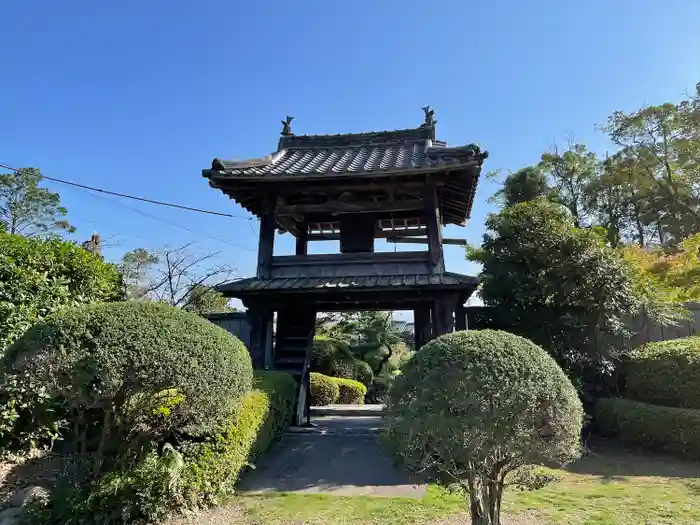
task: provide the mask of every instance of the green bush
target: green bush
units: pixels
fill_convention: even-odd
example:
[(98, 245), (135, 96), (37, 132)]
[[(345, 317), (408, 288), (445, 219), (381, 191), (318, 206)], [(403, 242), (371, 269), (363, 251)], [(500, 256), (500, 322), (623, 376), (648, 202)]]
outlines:
[(374, 378), (374, 374), (372, 369), (370, 365), (366, 362), (359, 359), (355, 361), (354, 375), (354, 379), (358, 381), (367, 387), (372, 384)]
[(5, 355), (5, 368), (30, 379), (62, 404), (66, 412), (57, 415), (69, 419), (71, 433), (65, 437), (83, 452), (95, 453), (95, 476), (103, 469), (103, 463), (126, 462), (125, 455), (137, 456), (139, 451), (172, 439), (181, 440), (192, 434), (201, 434), (230, 418), (238, 400), (250, 390), (252, 378), (250, 357), (244, 345), (229, 333), (200, 317), (162, 304), (137, 302), (95, 304), (62, 310), (51, 315), (30, 329), (8, 349)]
[(280, 438), (291, 422), (293, 414), (297, 386), (292, 376), (279, 372), (256, 372), (254, 390), (243, 398), (235, 419), (215, 432), (207, 436), (207, 441), (200, 443), (191, 443), (182, 448), (185, 464), (182, 475), (183, 495), (189, 506), (198, 506), (215, 502), (218, 497), (232, 492), (241, 471)]
[(104, 261), (76, 244), (55, 239), (28, 238), (7, 233), (0, 230), (0, 351), (19, 337), (24, 331), (47, 315), (61, 308), (99, 301), (121, 300), (124, 291), (122, 280), (115, 266)]
[(339, 390), (339, 394), (338, 403), (343, 404), (363, 404), (368, 389), (361, 383), (354, 380), (342, 378), (331, 378), (338, 384)]
[(387, 445), (414, 471), (432, 473), (437, 480), (480, 488), (468, 492), (471, 514), (490, 515), (492, 523), (498, 523), (505, 475), (526, 465), (547, 461), (563, 463), (579, 457), (580, 435), (584, 413), (575, 389), (562, 370), (548, 353), (529, 340), (504, 332), (484, 330), (451, 333), (437, 338), (423, 347), (407, 362), (391, 388), (387, 408), (388, 423), (385, 435)]
[(342, 341), (325, 335), (318, 335), (314, 338), (313, 345), (313, 350), (310, 369), (314, 372), (316, 372), (333, 377), (342, 377), (351, 379), (355, 379), (355, 373), (356, 361), (348, 345)]
[(368, 392), (366, 398), (368, 403), (375, 404), (383, 404), (387, 403), (390, 389), (396, 377), (394, 374), (382, 374), (376, 376), (368, 389)]
[(340, 389), (338, 383), (331, 377), (315, 372), (310, 372), (310, 401), (312, 406), (322, 406), (337, 403), (340, 395)]
[(659, 406), (618, 398), (600, 399), (596, 406), (597, 422), (602, 434), (616, 437), (629, 444), (644, 446), (693, 459), (700, 459), (700, 410)]
[(700, 409), (700, 337), (685, 338), (652, 343), (646, 345), (634, 351), (628, 364), (626, 397), (639, 401), (663, 406)]

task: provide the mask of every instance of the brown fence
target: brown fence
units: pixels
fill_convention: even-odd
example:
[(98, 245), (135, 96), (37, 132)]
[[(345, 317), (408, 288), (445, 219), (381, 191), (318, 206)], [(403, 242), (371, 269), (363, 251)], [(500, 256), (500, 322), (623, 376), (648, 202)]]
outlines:
[(630, 347), (636, 347), (648, 342), (662, 341), (686, 337), (696, 335), (700, 335), (700, 303), (692, 303), (685, 306), (690, 314), (689, 319), (680, 321), (677, 326), (664, 326), (650, 321), (647, 316), (638, 316), (631, 322), (631, 327), (634, 334), (626, 344)]

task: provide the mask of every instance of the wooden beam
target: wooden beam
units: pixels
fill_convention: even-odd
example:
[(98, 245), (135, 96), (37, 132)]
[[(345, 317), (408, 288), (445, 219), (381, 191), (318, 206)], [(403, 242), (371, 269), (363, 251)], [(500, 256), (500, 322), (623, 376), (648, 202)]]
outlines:
[(347, 202), (334, 201), (322, 204), (311, 204), (289, 205), (278, 206), (277, 210), (277, 214), (281, 216), (302, 214), (303, 215), (313, 213), (362, 213), (393, 212), (415, 210), (423, 209), (423, 200), (414, 199), (394, 202), (375, 202), (371, 201)]
[(442, 248), (442, 229), (438, 204), (437, 193), (434, 181), (429, 178), (425, 187), (424, 209), (428, 240), (429, 249), (433, 273), (438, 274), (444, 273), (444, 260)]
[(295, 255), (307, 255), (308, 251), (308, 242), (309, 238), (308, 231), (308, 225), (306, 222), (298, 223), (298, 228), (299, 234), (296, 238), (296, 246)]
[[(417, 228), (413, 230), (402, 230), (396, 231), (386, 230), (388, 231), (380, 230), (376, 230), (374, 237), (376, 239), (386, 238), (388, 242), (393, 242), (388, 239), (395, 238), (398, 232), (402, 237), (421, 236), (426, 235), (427, 230), (424, 228)], [(311, 233), (307, 236), (309, 241), (333, 241), (340, 240), (340, 234), (324, 233)]]
[[(421, 237), (415, 238), (402, 236), (390, 237), (386, 237), (387, 242), (395, 243), (416, 244), (429, 244), (429, 239), (425, 237)], [(442, 245), (456, 245), (465, 246), (467, 243), (466, 239), (452, 238), (442, 238)]]
[(274, 248), (274, 238), (276, 226), (276, 216), (275, 212), (276, 198), (274, 195), (270, 195), (265, 199), (263, 211), (260, 222), (257, 274), (257, 279), (266, 279), (270, 278), (271, 264)]

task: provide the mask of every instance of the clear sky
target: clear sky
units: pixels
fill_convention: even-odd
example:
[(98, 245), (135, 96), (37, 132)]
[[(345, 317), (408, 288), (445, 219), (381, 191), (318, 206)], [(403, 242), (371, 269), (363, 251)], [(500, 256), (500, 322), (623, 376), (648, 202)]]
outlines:
[[(438, 138), (456, 146), (476, 141), (491, 154), (484, 171), (532, 164), (550, 144), (570, 136), (604, 153), (607, 141), (595, 129), (613, 110), (633, 110), (644, 104), (678, 99), (700, 79), (700, 0), (491, 1), (487, 2), (384, 0), (270, 2), (200, 1), (26, 1), (1, 3), (2, 32), (0, 48), (0, 163), (39, 167), (44, 174), (114, 190), (247, 216), (246, 212), (208, 185), (200, 172), (216, 157), (235, 159), (263, 156), (275, 149), (284, 115), (293, 115), (295, 133), (342, 133), (413, 127), (422, 122), (421, 107), (430, 104), (436, 111)], [(52, 184), (60, 193), (82, 241), (96, 231), (104, 237), (118, 237), (124, 244), (106, 250), (109, 259), (135, 247), (155, 248), (193, 241), (199, 250), (220, 250), (222, 259), (235, 263), (243, 276), (252, 274), (256, 258), (257, 222), (248, 220), (219, 218), (124, 201), (114, 204), (86, 193)], [(471, 221), (466, 228), (449, 227), (447, 234), (479, 242), (495, 183), (481, 179)], [(474, 274), (478, 269), (464, 260), (462, 248), (448, 245), (446, 252), (448, 270)], [(280, 253), (293, 248), (288, 234), (278, 239)]]

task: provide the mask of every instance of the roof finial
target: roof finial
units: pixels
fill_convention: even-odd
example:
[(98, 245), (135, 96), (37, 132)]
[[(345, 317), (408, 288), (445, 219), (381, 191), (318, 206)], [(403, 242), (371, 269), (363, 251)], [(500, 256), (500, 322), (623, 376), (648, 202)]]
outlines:
[(425, 114), (425, 119), (424, 123), (419, 127), (423, 128), (436, 126), (437, 122), (434, 118), (434, 110), (431, 109), (429, 105), (422, 108)]
[(292, 131), (291, 130), (291, 123), (294, 118), (293, 116), (286, 116), (286, 119), (280, 122), (283, 124), (283, 130), (281, 131), (281, 135), (284, 136), (289, 136), (293, 135)]

